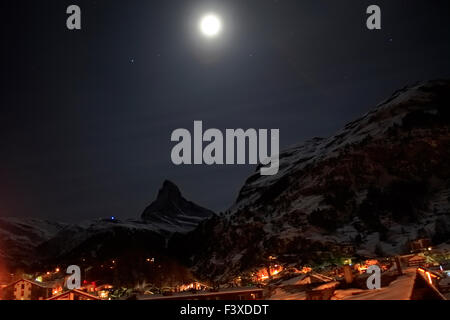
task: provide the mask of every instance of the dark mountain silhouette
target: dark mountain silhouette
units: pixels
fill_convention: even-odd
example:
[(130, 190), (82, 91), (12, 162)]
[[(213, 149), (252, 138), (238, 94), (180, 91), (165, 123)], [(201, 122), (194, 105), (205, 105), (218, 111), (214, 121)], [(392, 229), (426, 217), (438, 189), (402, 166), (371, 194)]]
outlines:
[(185, 199), (182, 195), (178, 187), (172, 182), (165, 180), (162, 187), (159, 191), (156, 200), (147, 207), (142, 214), (141, 218), (145, 221), (150, 222), (165, 223), (172, 224), (176, 226), (190, 226), (188, 225), (196, 226), (200, 221), (213, 215), (214, 212)]

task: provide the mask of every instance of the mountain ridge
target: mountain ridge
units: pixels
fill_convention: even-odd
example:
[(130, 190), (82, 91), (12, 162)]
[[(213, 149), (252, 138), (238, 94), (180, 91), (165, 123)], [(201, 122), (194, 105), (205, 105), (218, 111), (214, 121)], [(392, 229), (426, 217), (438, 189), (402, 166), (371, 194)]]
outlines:
[[(408, 242), (418, 237), (430, 237), (436, 245), (450, 240), (450, 120), (450, 80), (437, 80), (419, 83), (399, 90), (368, 113), (346, 125), (335, 134), (325, 138), (314, 138), (280, 152), (280, 170), (276, 176), (261, 176), (257, 170), (246, 180), (235, 202), (225, 213), (218, 215), (185, 199), (177, 186), (168, 180), (164, 182), (156, 198), (143, 212), (140, 220), (98, 219), (72, 225), (65, 225), (45, 237), (42, 243), (35, 242), (26, 252), (44, 251), (50, 261), (72, 261), (83, 256), (99, 259), (106, 259), (132, 251), (149, 256), (161, 254), (170, 255), (190, 266), (197, 276), (223, 282), (236, 275), (253, 270), (265, 263), (268, 256), (277, 256), (280, 263), (297, 265), (334, 263), (344, 256), (375, 257), (408, 252)], [(350, 246), (353, 252), (346, 252)], [(2, 228), (0, 219), (0, 236)]]
[[(280, 170), (276, 176), (260, 176), (257, 171), (247, 179), (240, 191), (236, 201), (224, 215), (202, 222), (197, 229), (179, 240), (174, 239), (173, 248), (180, 247), (177, 254), (185, 254), (186, 261), (190, 261), (198, 274), (220, 280), (256, 267), (264, 262), (269, 255), (281, 256), (281, 262), (303, 264), (330, 263), (345, 255), (342, 244), (349, 244), (358, 256), (371, 257), (385, 254), (392, 255), (407, 251), (408, 242), (420, 236), (434, 238), (435, 242), (446, 241), (450, 238), (450, 163), (450, 80), (434, 80), (420, 83), (401, 89), (363, 116), (349, 123), (335, 134), (327, 138), (315, 138), (280, 152)], [(182, 245), (189, 242), (189, 248)]]
[(199, 222), (214, 213), (187, 200), (183, 197), (178, 187), (172, 182), (165, 180), (159, 192), (157, 199), (150, 204), (142, 215), (143, 219), (128, 219), (122, 220), (117, 217), (101, 218), (88, 220), (77, 223), (61, 223), (38, 219), (26, 218), (0, 218), (0, 257), (13, 267), (20, 266), (27, 266), (49, 262), (53, 263), (77, 260), (81, 257), (88, 257), (106, 259), (124, 252), (128, 249), (158, 254), (166, 250), (167, 239), (174, 233), (182, 234), (193, 230)]

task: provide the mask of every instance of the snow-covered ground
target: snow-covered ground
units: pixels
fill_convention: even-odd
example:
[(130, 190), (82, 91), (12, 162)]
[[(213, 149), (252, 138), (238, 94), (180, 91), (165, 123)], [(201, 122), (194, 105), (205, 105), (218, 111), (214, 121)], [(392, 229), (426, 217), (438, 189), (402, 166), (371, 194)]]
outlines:
[(290, 293), (286, 291), (281, 288), (277, 288), (274, 293), (269, 299), (270, 300), (306, 300), (306, 291), (302, 291)]
[(416, 268), (410, 268), (405, 270), (404, 271), (404, 275), (400, 276), (395, 280), (390, 283), (388, 287), (383, 288), (374, 290), (360, 290), (356, 289), (342, 290), (337, 290), (335, 293), (335, 299), (338, 300), (409, 300), (412, 294), (413, 289), (416, 275)]
[[(388, 287), (374, 290), (365, 290), (353, 288), (344, 290), (340, 289), (336, 290), (331, 300), (409, 300), (412, 294), (416, 275), (416, 268), (410, 268), (405, 270), (404, 271), (404, 275), (400, 276), (395, 280), (390, 283)], [(298, 290), (296, 290), (291, 287), (278, 286), (275, 290), (269, 300), (307, 300), (306, 291), (302, 290), (300, 286)], [(302, 282), (304, 276), (299, 276), (283, 282), (283, 286), (292, 285), (307, 284)], [(321, 290), (337, 286), (338, 282), (333, 281), (317, 286), (314, 290)]]

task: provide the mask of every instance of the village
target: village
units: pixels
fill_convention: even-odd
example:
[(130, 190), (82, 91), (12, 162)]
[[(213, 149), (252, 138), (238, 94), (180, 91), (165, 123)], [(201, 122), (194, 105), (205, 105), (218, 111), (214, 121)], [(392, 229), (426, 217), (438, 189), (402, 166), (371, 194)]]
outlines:
[[(193, 279), (189, 282), (157, 287), (153, 284), (142, 283), (130, 288), (120, 286), (94, 279), (83, 279), (80, 288), (68, 290), (67, 285), (68, 276), (60, 266), (44, 273), (30, 274), (22, 273), (10, 274), (10, 279), (0, 284), (0, 300), (7, 300), (417, 300), (430, 299), (445, 300), (450, 298), (450, 245), (433, 248), (429, 239), (418, 239), (410, 243), (410, 254), (395, 257), (371, 258), (365, 260), (355, 257), (351, 245), (341, 245), (347, 255), (337, 264), (325, 267), (289, 265), (280, 263), (278, 257), (274, 255), (267, 257), (267, 263), (260, 268), (238, 276), (225, 284), (209, 283)], [(370, 275), (365, 271), (374, 264), (381, 269), (381, 288), (371, 291), (367, 286), (367, 280)], [(154, 263), (154, 258), (147, 258), (147, 263)], [(112, 261), (111, 269), (117, 261)]]

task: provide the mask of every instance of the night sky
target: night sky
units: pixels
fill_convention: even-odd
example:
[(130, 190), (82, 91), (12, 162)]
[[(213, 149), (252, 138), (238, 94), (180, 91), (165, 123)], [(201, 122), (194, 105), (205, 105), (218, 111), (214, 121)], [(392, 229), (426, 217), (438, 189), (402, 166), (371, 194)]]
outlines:
[[(76, 221), (113, 215), (122, 218), (136, 218), (155, 197), (164, 179), (170, 179), (179, 186), (186, 198), (216, 211), (224, 210), (232, 204), (245, 180), (254, 170), (254, 166), (174, 166), (170, 159), (172, 131), (179, 128), (193, 129), (193, 120), (202, 120), (206, 128), (280, 128), (280, 148), (317, 136), (329, 136), (346, 123), (362, 115), (396, 90), (420, 80), (450, 77), (450, 13), (448, 0), (415, 1), (407, 0), (371, 1), (327, 0), (224, 0), (220, 1), (170, 0), (150, 1), (126, 0), (69, 1), (55, 0), (2, 0), (0, 5), (2, 38), (0, 124), (0, 216), (27, 216), (66, 221)], [(222, 17), (223, 33), (213, 41), (202, 38), (197, 29), (197, 21), (202, 14), (213, 11)], [(382, 8), (382, 31), (369, 31), (366, 27), (366, 7), (375, 3)], [(80, 5), (82, 12), (82, 31), (69, 31), (66, 27), (66, 8), (71, 4)]]

